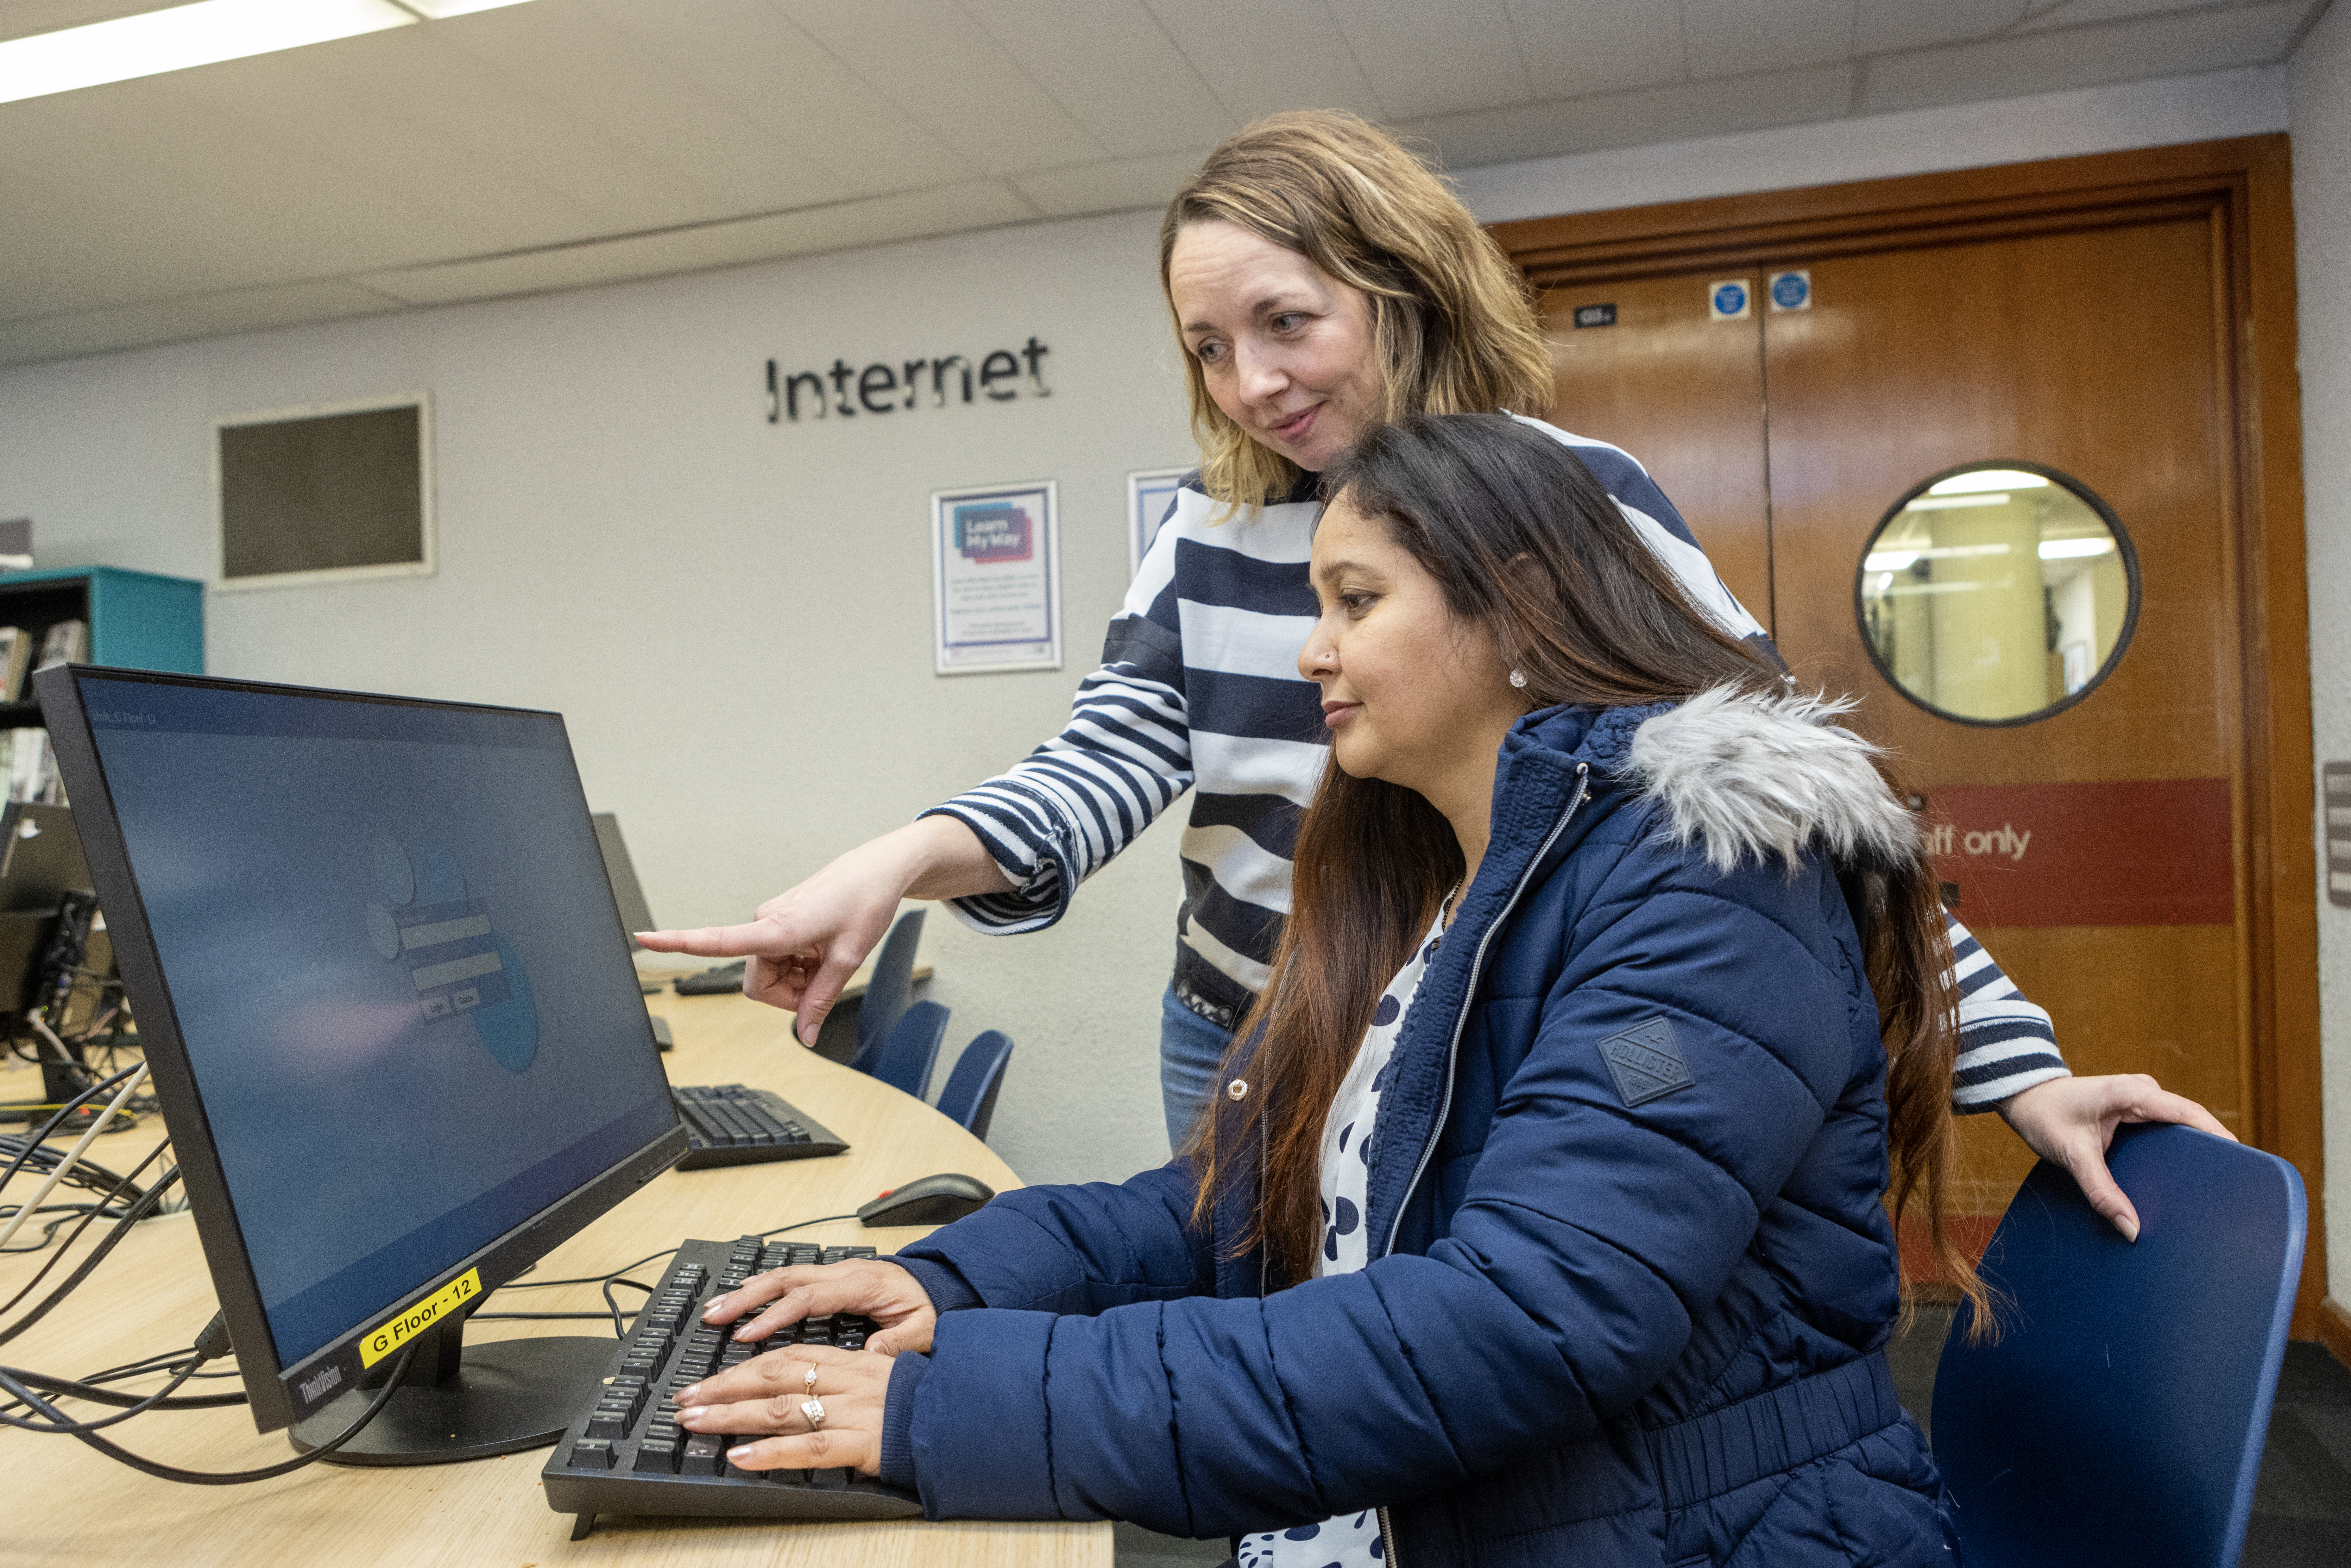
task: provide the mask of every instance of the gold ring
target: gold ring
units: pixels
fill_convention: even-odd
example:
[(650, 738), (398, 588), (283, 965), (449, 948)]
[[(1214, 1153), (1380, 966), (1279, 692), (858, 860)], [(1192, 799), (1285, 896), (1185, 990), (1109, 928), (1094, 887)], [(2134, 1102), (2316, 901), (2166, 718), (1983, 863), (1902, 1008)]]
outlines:
[(804, 1391), (810, 1396), (814, 1396), (819, 1375), (819, 1368), (813, 1363), (806, 1370), (804, 1377)]

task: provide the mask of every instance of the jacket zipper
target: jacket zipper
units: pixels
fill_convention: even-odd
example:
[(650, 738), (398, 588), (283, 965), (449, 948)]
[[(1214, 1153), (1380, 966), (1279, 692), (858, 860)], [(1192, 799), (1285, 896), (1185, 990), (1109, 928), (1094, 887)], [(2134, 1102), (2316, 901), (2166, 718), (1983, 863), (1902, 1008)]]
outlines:
[[(1458, 1014), (1449, 1041), (1444, 1091), (1437, 1114), (1394, 1216), (1380, 1256), (1392, 1253), (1402, 1216), (1428, 1166), (1450, 1109), (1459, 1040), (1491, 937), (1513, 911), (1534, 874), (1588, 795), (1589, 763), (1576, 764), (1577, 784), (1571, 800), (1526, 867), (1505, 905), (1484, 928), (1473, 956), (1461, 1009)], [(1375, 1516), (1382, 1544), (1384, 1568), (1402, 1568), (1387, 1506), (1377, 1507)]]

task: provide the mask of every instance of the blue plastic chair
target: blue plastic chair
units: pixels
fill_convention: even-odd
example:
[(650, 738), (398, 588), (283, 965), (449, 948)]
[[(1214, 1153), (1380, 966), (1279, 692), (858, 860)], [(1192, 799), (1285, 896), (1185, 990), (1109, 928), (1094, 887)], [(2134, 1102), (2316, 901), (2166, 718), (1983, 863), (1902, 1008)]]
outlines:
[(912, 971), (925, 913), (915, 909), (900, 916), (876, 950), (868, 986), (858, 1005), (859, 1061), (891, 1032), (912, 1004)]
[(1001, 1031), (987, 1030), (976, 1037), (959, 1056), (935, 1104), (940, 1112), (985, 1141), (1014, 1042)]
[(2089, 1208), (2069, 1174), (2043, 1162), (2008, 1208), (1984, 1256), (1982, 1277), (2008, 1298), (1993, 1313), (2004, 1331), (1993, 1344), (1968, 1344), (1969, 1311), (1958, 1312), (1938, 1371), (1932, 1411), (1935, 1455), (1949, 1487), (1969, 1568), (2234, 1568), (2243, 1543), (2301, 1269), (2307, 1216), (2303, 1184), (2294, 1167), (2276, 1156), (2181, 1126), (2120, 1129), (2108, 1165), (2142, 1218), (2142, 1238), (2131, 1245)]
[(919, 1099), (924, 1096), (949, 1020), (949, 1010), (941, 1004), (925, 1000), (908, 1007), (886, 1037), (860, 1051), (850, 1065)]

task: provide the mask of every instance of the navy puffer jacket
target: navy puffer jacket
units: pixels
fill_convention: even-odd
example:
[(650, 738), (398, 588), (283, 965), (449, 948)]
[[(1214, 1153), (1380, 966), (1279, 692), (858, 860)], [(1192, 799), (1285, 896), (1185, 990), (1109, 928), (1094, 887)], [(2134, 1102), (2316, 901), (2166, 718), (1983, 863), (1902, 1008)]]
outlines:
[[(1804, 699), (1709, 693), (1677, 707), (1547, 710), (1520, 723), (1500, 754), (1489, 849), (1406, 1019), (1368, 1153), (1369, 1268), (1275, 1291), (1259, 1255), (1228, 1256), (1252, 1195), (1220, 1203), (1212, 1235), (1187, 1223), (1196, 1187), (1181, 1161), (1122, 1183), (1015, 1191), (900, 1253), (943, 1309), (930, 1357), (904, 1356), (892, 1383), (883, 1473), (917, 1488), (933, 1517), (1122, 1519), (1189, 1537), (1293, 1527), (1376, 1506), (1395, 1565), (1953, 1564), (1941, 1486), (1918, 1430), (1898, 1408), (1882, 1352), (1898, 1307), (1895, 1242), (1880, 1200), (1887, 1181), (1883, 1050), (1839, 873), (1910, 851), (1916, 829), (1829, 708)], [(1216, 1103), (1245, 1137), (1255, 1095)]]

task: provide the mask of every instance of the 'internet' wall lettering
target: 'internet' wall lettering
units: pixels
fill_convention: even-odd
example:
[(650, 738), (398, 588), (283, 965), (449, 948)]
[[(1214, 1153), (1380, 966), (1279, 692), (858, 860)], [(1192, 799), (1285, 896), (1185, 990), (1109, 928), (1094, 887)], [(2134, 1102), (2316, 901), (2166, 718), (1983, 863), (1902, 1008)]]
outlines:
[(1042, 378), (1040, 362), (1050, 350), (1032, 335), (1019, 350), (994, 350), (974, 361), (960, 354), (910, 361), (868, 363), (861, 370), (838, 357), (827, 371), (801, 371), (781, 375), (777, 360), (766, 361), (767, 417), (769, 423), (799, 422), (805, 408), (810, 418), (850, 417), (915, 409), (923, 393), (928, 392), (933, 408), (945, 408), (952, 400), (969, 404), (977, 393), (997, 402), (1012, 401), (1024, 390), (1033, 398), (1051, 395)]

